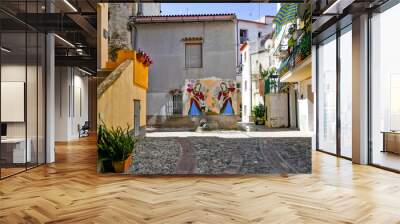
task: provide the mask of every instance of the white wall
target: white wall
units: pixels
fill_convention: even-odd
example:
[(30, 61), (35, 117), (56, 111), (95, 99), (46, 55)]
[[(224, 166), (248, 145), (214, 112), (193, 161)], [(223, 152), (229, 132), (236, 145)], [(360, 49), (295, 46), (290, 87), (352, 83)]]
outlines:
[[(18, 63), (4, 63), (1, 67), (1, 82), (23, 82), (26, 86), (26, 108), (24, 100), (23, 105), (19, 112), (24, 114), (26, 111), (26, 121), (24, 118), (22, 122), (6, 122), (7, 126), (7, 137), (12, 138), (19, 138), (27, 136), (29, 140), (31, 151), (32, 161), (36, 162), (37, 158), (39, 159), (38, 163), (44, 163), (45, 144), (44, 139), (45, 130), (44, 103), (44, 75), (40, 66), (38, 67), (30, 65), (25, 66), (25, 63), (22, 64)], [(13, 111), (6, 111), (13, 109), (9, 107), (2, 107), (1, 110), (10, 113), (16, 113)], [(24, 94), (24, 90), (22, 89), (20, 93), (20, 94)], [(2, 95), (2, 98), (7, 96)]]
[(238, 37), (238, 40), (240, 40), (240, 30), (243, 29), (243, 30), (247, 30), (248, 39), (248, 43), (250, 46), (250, 54), (257, 52), (261, 50), (265, 48), (260, 44), (260, 42), (262, 38), (258, 38), (258, 33), (260, 32), (263, 34), (260, 36), (264, 36), (271, 33), (273, 29), (272, 28), (272, 24), (267, 24), (261, 23), (254, 21), (255, 22), (240, 20), (238, 20), (238, 29), (237, 33)]
[(250, 122), (251, 113), (252, 109), (251, 100), (252, 97), (251, 92), (251, 86), (252, 84), (250, 70), (250, 60), (249, 47), (247, 46), (246, 48), (241, 51), (242, 71), (241, 93), (242, 95), (242, 122)]
[(260, 52), (254, 53), (251, 56), (251, 69), (252, 75), (258, 75), (260, 72), (260, 65), (265, 70), (272, 66), (272, 62), (270, 54), (265, 50), (260, 49)]
[(311, 87), (312, 83), (311, 79), (307, 79), (300, 82), (298, 82), (298, 103), (297, 101), (298, 109), (298, 122), (299, 122), (298, 126), (301, 131), (308, 131), (312, 132), (314, 129), (314, 98)]
[[(236, 54), (237, 50), (236, 29), (236, 24), (232, 21), (220, 21), (216, 22), (201, 22), (179, 23), (147, 24), (137, 24), (138, 34), (137, 47), (143, 50), (150, 55), (154, 62), (150, 67), (149, 72), (149, 86), (147, 98), (147, 115), (166, 115), (166, 108), (169, 98), (168, 92), (173, 89), (184, 89), (185, 79), (198, 79), (210, 77), (215, 77), (225, 79), (236, 80)], [(185, 42), (181, 40), (186, 37), (203, 37), (203, 68), (185, 68)]]
[(55, 114), (56, 126), (55, 141), (67, 141), (79, 138), (78, 125), (83, 125), (85, 121), (88, 121), (88, 78), (76, 68), (66, 67), (56, 67), (56, 76), (55, 107)]
[[(17, 64), (5, 64), (1, 66), (1, 81), (6, 82), (22, 82), (26, 83), (26, 78), (25, 80), (26, 72), (29, 74), (36, 74), (36, 67), (32, 66), (28, 66)], [(7, 133), (9, 137), (25, 137), (25, 130), (26, 122), (12, 122), (7, 124)], [(28, 98), (27, 100), (28, 106), (35, 107), (36, 109), (36, 87), (31, 94), (31, 88), (26, 89), (29, 91), (27, 94)], [(28, 122), (34, 119), (37, 120), (36, 113), (27, 113)], [(30, 80), (30, 76), (28, 76), (30, 86), (31, 84), (36, 85), (36, 81)], [(29, 104), (35, 100), (35, 105), (29, 105)], [(29, 123), (28, 127), (31, 127), (33, 124)], [(7, 108), (1, 108), (1, 110), (7, 110)], [(26, 109), (29, 110), (31, 109)]]

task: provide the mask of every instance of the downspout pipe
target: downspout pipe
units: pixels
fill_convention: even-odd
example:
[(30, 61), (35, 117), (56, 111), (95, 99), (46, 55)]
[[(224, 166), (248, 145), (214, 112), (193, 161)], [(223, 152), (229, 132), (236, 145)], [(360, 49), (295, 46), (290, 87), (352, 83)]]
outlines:
[(141, 16), (143, 13), (143, 6), (140, 0), (139, 0), (137, 4), (137, 8), (136, 12), (134, 8), (132, 8), (132, 15), (128, 23), (128, 25), (131, 30), (131, 43), (132, 49), (137, 50), (137, 40), (138, 34), (137, 36), (138, 30), (135, 24), (136, 16)]
[(135, 16), (132, 16), (129, 22), (128, 21), (128, 25), (131, 30), (131, 41), (132, 49), (137, 50), (137, 36), (138, 30), (135, 24)]

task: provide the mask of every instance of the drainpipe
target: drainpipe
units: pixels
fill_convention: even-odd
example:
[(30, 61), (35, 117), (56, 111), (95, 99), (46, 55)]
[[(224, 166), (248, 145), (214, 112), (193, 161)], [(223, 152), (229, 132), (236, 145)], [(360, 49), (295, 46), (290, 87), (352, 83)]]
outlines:
[(240, 66), (239, 65), (239, 57), (240, 53), (239, 48), (240, 43), (239, 45), (239, 40), (237, 39), (239, 39), (238, 35), (239, 37), (239, 32), (238, 25), (239, 21), (237, 19), (236, 21), (236, 67)]
[[(249, 86), (250, 96), (250, 117), (253, 117), (252, 111), (253, 107), (252, 108), (253, 98), (252, 100), (253, 95), (252, 82), (253, 84), (252, 69), (252, 63), (250, 51), (251, 50), (250, 45), (249, 43), (248, 48), (248, 61), (250, 80)], [(254, 121), (254, 118), (253, 119)]]
[(129, 28), (131, 29), (131, 43), (132, 49), (136, 50), (137, 48), (137, 36), (138, 31), (136, 26), (135, 23), (136, 16), (142, 15), (142, 5), (139, 0), (139, 2), (137, 4), (138, 8), (136, 13), (133, 7), (132, 10), (132, 15), (128, 23)]
[(131, 20), (128, 25), (129, 25), (129, 26), (131, 30), (131, 41), (132, 49), (136, 50), (137, 48), (137, 32), (138, 34), (137, 28), (134, 23), (135, 17), (132, 17)]

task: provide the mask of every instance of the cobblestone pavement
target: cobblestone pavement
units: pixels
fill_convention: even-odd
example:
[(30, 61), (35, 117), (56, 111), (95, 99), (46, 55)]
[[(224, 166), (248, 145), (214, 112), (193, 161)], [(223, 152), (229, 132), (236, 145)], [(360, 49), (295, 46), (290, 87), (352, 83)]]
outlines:
[(229, 174), (257, 174), (280, 173), (311, 173), (311, 137), (250, 137), (253, 135), (245, 135), (248, 137), (230, 138), (217, 134), (213, 137), (207, 136), (167, 137), (146, 137), (140, 141), (135, 150), (133, 164), (128, 173), (133, 174)]
[(132, 166), (129, 171), (129, 173), (140, 174), (174, 174), (176, 169), (177, 163), (180, 156), (181, 149), (180, 145), (177, 144), (174, 139), (166, 138), (145, 138), (141, 139), (135, 149)]

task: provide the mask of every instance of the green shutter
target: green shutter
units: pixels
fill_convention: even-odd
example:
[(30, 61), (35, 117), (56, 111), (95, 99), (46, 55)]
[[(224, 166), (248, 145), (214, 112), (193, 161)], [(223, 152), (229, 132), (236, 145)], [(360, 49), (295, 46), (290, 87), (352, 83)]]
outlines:
[(265, 84), (264, 82), (264, 94), (269, 94), (270, 92), (270, 79), (268, 79), (264, 80)]

